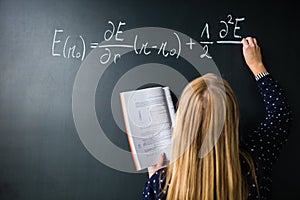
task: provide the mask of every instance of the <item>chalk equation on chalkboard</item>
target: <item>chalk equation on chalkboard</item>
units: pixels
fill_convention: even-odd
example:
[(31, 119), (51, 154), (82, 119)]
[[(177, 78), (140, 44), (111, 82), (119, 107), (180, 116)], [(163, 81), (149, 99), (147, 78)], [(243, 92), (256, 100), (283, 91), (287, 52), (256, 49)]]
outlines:
[[(103, 35), (104, 41), (107, 42), (113, 41), (115, 44), (102, 44), (102, 42), (94, 42), (94, 41), (87, 43), (82, 35), (72, 36), (64, 34), (64, 29), (55, 29), (53, 35), (51, 52), (53, 57), (62, 57), (68, 59), (74, 58), (83, 61), (86, 56), (86, 51), (89, 46), (90, 50), (98, 48), (104, 49), (105, 53), (101, 54), (99, 59), (101, 64), (107, 64), (111, 59), (115, 63), (121, 58), (121, 54), (112, 51), (111, 49), (129, 48), (138, 55), (149, 55), (153, 53), (153, 49), (157, 49), (156, 54), (161, 55), (164, 57), (174, 56), (175, 58), (179, 58), (183, 45), (192, 51), (197, 41), (189, 37), (189, 41), (182, 41), (178, 33), (174, 32), (171, 36), (174, 40), (177, 48), (173, 48), (167, 51), (168, 42), (164, 41), (158, 44), (150, 44), (149, 41), (139, 41), (140, 37), (138, 34), (134, 35), (132, 42), (128, 44), (122, 36), (123, 32), (121, 28), (125, 27), (126, 23), (122, 21), (118, 23), (114, 23), (111, 21), (107, 21), (110, 28), (106, 29)], [(204, 51), (200, 53), (199, 58), (202, 59), (213, 59), (209, 54), (209, 46), (215, 44), (241, 44), (241, 36), (237, 33), (241, 28), (240, 24), (246, 19), (243, 17), (238, 17), (234, 18), (231, 14), (227, 14), (226, 20), (220, 20), (219, 22), (222, 27), (220, 28), (218, 36), (219, 39), (215, 41), (211, 40), (209, 23), (206, 22), (200, 35), (201, 41), (198, 42), (203, 45), (202, 47)], [(235, 39), (228, 40), (229, 33), (233, 33), (229, 37)]]

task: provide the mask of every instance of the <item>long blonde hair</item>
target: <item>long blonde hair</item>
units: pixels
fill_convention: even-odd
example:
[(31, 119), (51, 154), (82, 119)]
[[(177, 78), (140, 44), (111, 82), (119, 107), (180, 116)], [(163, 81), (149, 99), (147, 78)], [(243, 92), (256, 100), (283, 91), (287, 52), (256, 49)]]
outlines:
[(176, 117), (176, 121), (172, 134), (172, 149), (171, 160), (167, 168), (166, 185), (162, 191), (168, 190), (167, 196), (167, 200), (189, 200), (193, 199), (210, 200), (241, 200), (247, 198), (247, 183), (243, 179), (240, 160), (240, 155), (245, 156), (252, 169), (253, 163), (251, 158), (245, 154), (240, 152), (239, 145), (239, 136), (238, 132), (239, 114), (236, 97), (228, 83), (223, 79), (213, 74), (208, 73), (190, 82), (185, 88), (179, 100)]

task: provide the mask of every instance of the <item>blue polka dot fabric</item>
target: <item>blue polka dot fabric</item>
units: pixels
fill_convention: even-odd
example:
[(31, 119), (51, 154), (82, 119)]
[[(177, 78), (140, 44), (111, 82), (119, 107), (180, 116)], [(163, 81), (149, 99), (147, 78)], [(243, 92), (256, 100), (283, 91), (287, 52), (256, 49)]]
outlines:
[(166, 191), (163, 190), (163, 189), (165, 185), (166, 170), (164, 167), (153, 174), (148, 180), (145, 185), (145, 186), (143, 194), (143, 199), (153, 200), (153, 199), (157, 200), (161, 200), (165, 199), (166, 195)]
[[(241, 165), (245, 178), (248, 182), (249, 192), (248, 199), (271, 199), (272, 171), (272, 167), (278, 158), (283, 145), (287, 142), (292, 119), (292, 114), (284, 93), (277, 81), (269, 74), (263, 77), (262, 77), (257, 80), (259, 90), (263, 99), (266, 110), (266, 117), (254, 131), (250, 134), (248, 134), (241, 139), (241, 148), (245, 149), (253, 158), (255, 165), (258, 184), (256, 185), (253, 180), (252, 174), (246, 161), (241, 156)], [(166, 199), (167, 191), (163, 191), (165, 181), (166, 169), (162, 168), (152, 175), (145, 184), (142, 199), (147, 200), (162, 200)]]

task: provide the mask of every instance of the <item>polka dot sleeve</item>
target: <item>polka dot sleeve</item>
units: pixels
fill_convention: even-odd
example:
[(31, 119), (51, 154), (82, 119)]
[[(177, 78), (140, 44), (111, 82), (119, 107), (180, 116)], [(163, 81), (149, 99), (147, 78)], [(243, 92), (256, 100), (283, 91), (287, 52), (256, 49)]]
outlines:
[(166, 192), (162, 191), (162, 188), (164, 188), (165, 182), (165, 168), (161, 168), (163, 169), (160, 169), (151, 176), (145, 184), (142, 198), (144, 200), (165, 200), (165, 198)]
[(290, 124), (292, 119), (291, 114), (290, 107), (287, 102), (284, 92), (276, 80), (273, 79), (271, 75), (267, 75), (257, 80), (259, 90), (263, 98), (264, 103), (266, 110), (266, 115), (265, 119), (261, 122), (259, 126), (253, 133), (254, 134), (247, 135), (244, 142), (249, 152), (260, 162), (267, 164), (271, 167), (278, 157), (281, 150), (283, 144), (287, 142)]

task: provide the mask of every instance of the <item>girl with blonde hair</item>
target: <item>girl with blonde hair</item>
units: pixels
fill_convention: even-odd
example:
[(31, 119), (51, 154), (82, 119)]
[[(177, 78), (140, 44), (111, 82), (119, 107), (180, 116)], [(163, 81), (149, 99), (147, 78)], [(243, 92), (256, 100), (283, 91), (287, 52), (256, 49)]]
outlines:
[(181, 95), (178, 104), (175, 123), (172, 133), (172, 146), (171, 159), (168, 164), (164, 164), (164, 153), (160, 157), (157, 165), (148, 168), (149, 179), (145, 184), (143, 195), (143, 199), (192, 200), (234, 200), (257, 199), (270, 199), (271, 195), (272, 167), (279, 155), (282, 146), (287, 140), (291, 119), (291, 112), (281, 87), (267, 71), (262, 61), (260, 49), (255, 38), (249, 37), (243, 39), (243, 53), (246, 63), (252, 72), (257, 83), (265, 105), (267, 114), (264, 120), (253, 133), (244, 137), (243, 142), (239, 142), (239, 113), (237, 101), (233, 91), (227, 81), (213, 74), (209, 73), (195, 79), (186, 86)]

